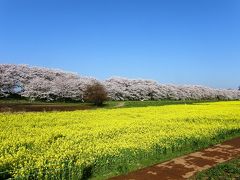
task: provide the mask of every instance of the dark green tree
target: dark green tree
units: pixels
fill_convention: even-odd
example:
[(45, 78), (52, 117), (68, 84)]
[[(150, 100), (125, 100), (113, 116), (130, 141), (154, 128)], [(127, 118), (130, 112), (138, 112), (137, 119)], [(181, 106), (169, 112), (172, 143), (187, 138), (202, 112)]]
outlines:
[(94, 103), (95, 105), (100, 106), (102, 105), (104, 101), (108, 100), (108, 96), (107, 91), (104, 86), (100, 83), (99, 82), (95, 82), (92, 84), (87, 86), (84, 96), (84, 100), (87, 102)]

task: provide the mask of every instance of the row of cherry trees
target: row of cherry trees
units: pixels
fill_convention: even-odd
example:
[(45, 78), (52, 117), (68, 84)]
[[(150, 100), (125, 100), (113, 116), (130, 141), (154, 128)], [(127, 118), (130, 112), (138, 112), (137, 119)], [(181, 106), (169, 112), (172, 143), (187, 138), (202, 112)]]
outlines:
[(26, 65), (8, 65), (2, 64), (4, 65), (0, 65), (0, 96), (4, 97), (8, 96), (12, 94), (18, 94), (24, 97), (28, 97), (32, 99), (43, 99), (51, 101), (51, 100), (68, 99), (78, 100), (82, 100), (85, 88), (95, 80), (91, 78), (81, 77), (79, 75), (72, 73), (64, 72), (60, 70), (56, 70), (44, 68), (34, 67), (30, 67)]
[(157, 82), (148, 80), (132, 80), (120, 78), (113, 78), (105, 81), (104, 83), (108, 91), (111, 98), (115, 100), (159, 100), (161, 99), (180, 100), (229, 100), (240, 99), (240, 91), (234, 90), (216, 89), (200, 86), (184, 86), (168, 85), (158, 84)]
[[(84, 93), (88, 85), (98, 81), (94, 78), (82, 77), (77, 74), (57, 70), (35, 67), (30, 67), (26, 65), (1, 64), (0, 67), (0, 97), (6, 97), (12, 94), (16, 94), (33, 99), (44, 99), (49, 101), (65, 99), (78, 100), (83, 100)], [(180, 100), (192, 99), (195, 100), (211, 100), (215, 99), (224, 100), (229, 100), (240, 99), (240, 91), (234, 90), (215, 89), (199, 86), (187, 86), (163, 85), (151, 80), (133, 80), (122, 78), (112, 78), (101, 82), (107, 89), (109, 98), (113, 100), (159, 100), (163, 99)]]

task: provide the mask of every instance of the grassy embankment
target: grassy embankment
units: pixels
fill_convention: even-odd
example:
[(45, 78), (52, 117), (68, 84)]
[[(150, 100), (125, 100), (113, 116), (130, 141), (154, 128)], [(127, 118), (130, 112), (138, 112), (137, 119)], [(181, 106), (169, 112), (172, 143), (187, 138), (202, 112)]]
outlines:
[(197, 180), (227, 180), (240, 179), (240, 156), (239, 158), (223, 163), (216, 166), (212, 168), (202, 172), (199, 173), (192, 179)]

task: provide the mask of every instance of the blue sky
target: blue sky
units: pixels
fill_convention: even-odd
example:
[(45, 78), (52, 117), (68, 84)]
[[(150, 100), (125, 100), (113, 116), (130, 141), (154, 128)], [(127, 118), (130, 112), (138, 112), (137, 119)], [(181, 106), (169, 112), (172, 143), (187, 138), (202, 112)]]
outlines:
[(8, 63), (25, 64), (56, 68), (77, 72), (80, 74), (103, 79), (113, 76), (120, 76), (132, 78), (140, 78), (153, 79), (163, 83), (188, 84), (198, 84), (220, 88), (237, 88), (240, 83), (240, 0), (134, 0), (64, 0), (0, 0), (0, 63)]

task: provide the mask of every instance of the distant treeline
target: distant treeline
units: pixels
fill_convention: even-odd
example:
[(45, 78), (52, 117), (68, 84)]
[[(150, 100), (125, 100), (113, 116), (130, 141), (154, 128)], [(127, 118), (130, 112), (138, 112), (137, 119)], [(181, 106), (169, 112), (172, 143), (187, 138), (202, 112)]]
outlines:
[[(27, 65), (0, 64), (0, 97), (5, 98), (10, 96), (15, 97), (23, 97), (27, 98), (51, 101), (58, 100), (69, 100), (84, 101), (83, 97), (87, 86), (97, 81), (95, 78), (83, 77), (77, 74), (60, 70), (37, 67), (31, 67)], [(100, 81), (107, 89), (109, 98), (112, 100), (182, 100), (240, 100), (240, 91), (236, 90), (216, 89), (200, 86), (190, 86), (164, 85), (152, 80), (143, 80), (120, 78), (111, 78), (104, 81)]]

